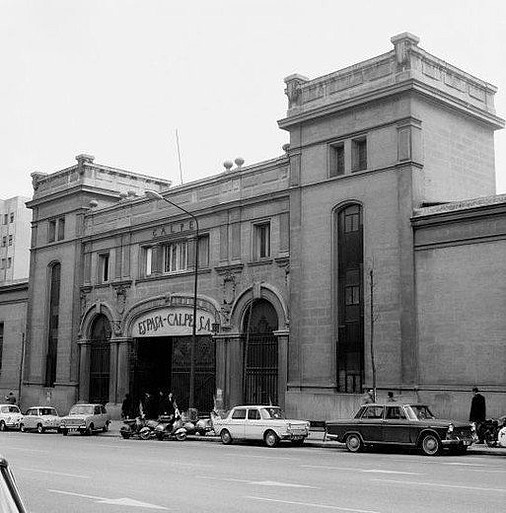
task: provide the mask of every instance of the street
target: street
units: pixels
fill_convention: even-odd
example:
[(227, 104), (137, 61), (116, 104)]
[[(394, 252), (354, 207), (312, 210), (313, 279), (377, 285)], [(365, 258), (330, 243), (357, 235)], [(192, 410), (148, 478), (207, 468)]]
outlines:
[(352, 454), (334, 444), (327, 447), (309, 446), (298, 448), (285, 445), (272, 449), (259, 445), (236, 444), (226, 447), (216, 440), (158, 441), (125, 440), (112, 436), (97, 436), (89, 437), (9, 432), (0, 434), (0, 451), (8, 460), (14, 472), (26, 504), (30, 513), (88, 512), (104, 513), (153, 511), (204, 512), (305, 512), (332, 511), (370, 513), (438, 511), (442, 512), (495, 512), (503, 510), (506, 499), (506, 461), (504, 453), (473, 454), (458, 456), (424, 457), (415, 453), (397, 452), (369, 452)]

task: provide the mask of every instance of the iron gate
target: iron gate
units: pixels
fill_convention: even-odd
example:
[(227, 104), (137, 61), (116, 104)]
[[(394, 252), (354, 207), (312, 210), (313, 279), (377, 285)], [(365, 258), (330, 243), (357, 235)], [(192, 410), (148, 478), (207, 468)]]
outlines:
[(244, 336), (244, 396), (245, 404), (278, 404), (278, 346), (277, 337), (270, 333), (252, 333), (248, 336)]
[(93, 323), (91, 342), (90, 355), (90, 378), (89, 401), (93, 403), (100, 403), (104, 404), (108, 402), (109, 398), (110, 357), (110, 345), (109, 340), (111, 336), (109, 321), (104, 315), (99, 315)]
[[(211, 336), (199, 336), (196, 338), (195, 359), (194, 407), (203, 412), (210, 412), (214, 407), (214, 396), (216, 385), (216, 366), (215, 343)], [(191, 351), (192, 337), (179, 337), (173, 339), (172, 358), (171, 388), (178, 404), (180, 408), (187, 409), (189, 402), (190, 375), (191, 361)]]

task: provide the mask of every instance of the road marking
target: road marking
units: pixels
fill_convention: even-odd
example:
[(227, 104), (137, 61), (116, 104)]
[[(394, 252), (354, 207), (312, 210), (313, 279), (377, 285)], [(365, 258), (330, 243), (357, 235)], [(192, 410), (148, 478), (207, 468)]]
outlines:
[(300, 467), (307, 468), (332, 470), (350, 471), (365, 473), (382, 473), (391, 474), (414, 475), (424, 475), (420, 473), (401, 471), (390, 470), (376, 469), (363, 469), (352, 467), (343, 467), (312, 465), (303, 465)]
[(443, 462), (442, 465), (462, 466), (467, 466), (482, 467), (486, 467), (487, 465), (473, 463), (459, 462)]
[(267, 498), (251, 496), (246, 496), (247, 499), (263, 501), (280, 503), (292, 505), (298, 505), (308, 507), (320, 508), (325, 509), (329, 509), (339, 511), (357, 513), (379, 513), (378, 511), (370, 510), (357, 509), (353, 508), (348, 508), (322, 504), (301, 502)]
[(214, 480), (242, 483), (251, 485), (268, 486), (289, 487), (306, 488), (319, 489), (319, 487), (293, 483), (288, 483), (273, 481), (254, 481), (245, 479), (231, 478), (222, 477), (206, 476), (193, 476), (194, 478)]
[(51, 452), (49, 450), (33, 449), (24, 447), (20, 447), (12, 446), (9, 445), (9, 449), (14, 449), (18, 451), (33, 452), (43, 453), (47, 453)]
[[(274, 456), (268, 456), (252, 455), (248, 455), (247, 458), (250, 459), (265, 459), (286, 460), (295, 460), (297, 461), (301, 459), (299, 458), (286, 457)], [(237, 458), (237, 454), (224, 454), (224, 456)]]
[(86, 479), (90, 479), (91, 477), (92, 476), (86, 475), (80, 475), (68, 473), (53, 471), (51, 471), (43, 469), (27, 468), (22, 468), (22, 467), (18, 469), (21, 470), (32, 472), (37, 472), (55, 475), (65, 476), (68, 477)]
[(496, 488), (490, 488), (469, 486), (434, 483), (427, 482), (405, 481), (401, 481), (385, 479), (373, 479), (373, 481), (383, 482), (396, 484), (407, 485), (412, 485), (429, 486), (445, 488), (450, 488), (470, 490), (489, 492), (495, 492), (506, 493), (506, 489)]
[(140, 507), (148, 509), (168, 510), (168, 508), (138, 501), (126, 497), (115, 499), (111, 499), (100, 497), (84, 494), (80, 494), (72, 492), (50, 489), (48, 491), (55, 493), (74, 496), (83, 498), (87, 498), (92, 500), (96, 503), (136, 507)]

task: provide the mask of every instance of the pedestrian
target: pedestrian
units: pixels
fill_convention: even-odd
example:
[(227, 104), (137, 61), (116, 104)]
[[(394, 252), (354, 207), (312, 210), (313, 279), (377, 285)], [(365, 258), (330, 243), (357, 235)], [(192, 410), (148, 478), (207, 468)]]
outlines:
[(481, 425), (486, 419), (486, 402), (484, 396), (479, 393), (479, 389), (475, 386), (472, 390), (473, 394), (473, 399), (472, 397), (469, 419), (470, 422), (474, 422), (476, 426), (476, 430), (480, 443), (483, 443), (483, 435), (480, 429)]
[(370, 389), (365, 389), (365, 393), (363, 394), (361, 404), (366, 404), (373, 403), (375, 402), (374, 393), (373, 389), (369, 388)]
[(16, 398), (13, 392), (11, 390), (7, 396), (5, 396), (5, 398), (6, 402), (12, 405), (15, 405), (17, 401), (16, 402)]
[(149, 392), (145, 392), (140, 404), (141, 414), (142, 417), (148, 419), (153, 419), (157, 417), (157, 411), (155, 411), (153, 397)]
[(389, 391), (387, 395), (387, 402), (396, 402), (396, 400), (392, 391)]
[(130, 393), (126, 393), (126, 394), (122, 403), (121, 416), (123, 418), (127, 419), (132, 417), (133, 406), (133, 402)]

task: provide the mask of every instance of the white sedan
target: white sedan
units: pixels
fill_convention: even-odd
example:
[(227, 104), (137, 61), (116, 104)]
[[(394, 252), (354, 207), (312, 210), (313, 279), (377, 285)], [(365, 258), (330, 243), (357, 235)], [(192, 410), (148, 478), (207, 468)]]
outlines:
[(23, 417), (20, 426), (21, 431), (23, 432), (31, 430), (35, 430), (39, 433), (42, 433), (48, 430), (53, 430), (58, 431), (60, 426), (60, 418), (58, 415), (57, 411), (54, 407), (46, 406), (36, 406), (28, 409)]
[(248, 405), (234, 407), (225, 418), (213, 418), (213, 427), (216, 434), (220, 436), (223, 444), (229, 444), (236, 440), (263, 440), (268, 447), (275, 447), (282, 440), (289, 440), (294, 445), (302, 445), (309, 433), (309, 422), (304, 420), (296, 420), (286, 419), (281, 409), (276, 406)]

